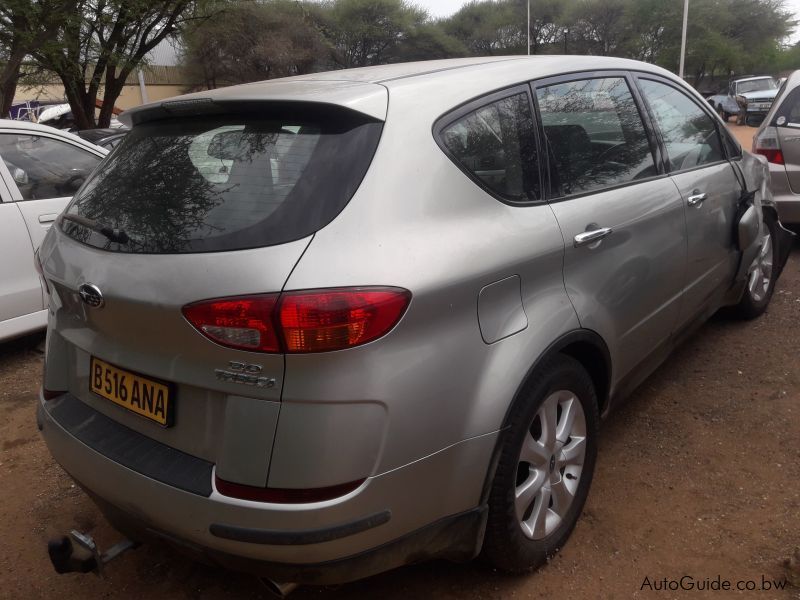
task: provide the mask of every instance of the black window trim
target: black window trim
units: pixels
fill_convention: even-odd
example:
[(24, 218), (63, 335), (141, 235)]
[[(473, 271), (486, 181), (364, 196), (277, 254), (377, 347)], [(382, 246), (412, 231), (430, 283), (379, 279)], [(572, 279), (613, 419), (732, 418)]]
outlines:
[[(737, 157), (729, 157), (726, 146), (723, 142), (719, 118), (707, 102), (698, 102), (687, 89), (673, 81), (652, 72), (633, 72), (635, 82), (645, 108), (648, 114), (662, 153), (664, 166), (668, 175), (682, 174), (727, 163), (741, 158), (741, 154)], [(684, 169), (670, 170), (669, 156), (660, 130), (654, 117), (652, 109), (639, 85), (641, 79), (649, 80), (666, 85), (681, 93), (697, 106), (701, 111), (709, 117), (719, 138), (720, 146), (723, 155), (723, 159)], [(738, 148), (738, 142), (733, 145)]]
[[(768, 126), (784, 128), (796, 131), (800, 130), (796, 125), (790, 127), (789, 123), (797, 123), (797, 121), (790, 121), (789, 117), (791, 113), (793, 106), (789, 105), (793, 100), (800, 101), (800, 86), (796, 86), (786, 92), (787, 80), (782, 85), (781, 89), (783, 93), (776, 97), (773, 104), (775, 108)], [(784, 117), (784, 121), (781, 125), (777, 122), (780, 117)]]
[[(541, 146), (539, 138), (536, 132), (538, 128), (530, 87), (527, 82), (522, 82), (471, 99), (449, 110), (434, 121), (432, 129), (434, 140), (450, 161), (473, 182), (489, 195), (505, 204), (517, 207), (536, 206), (546, 203), (546, 189), (542, 163), (538, 158), (541, 154)], [(469, 114), (504, 99), (524, 93), (527, 98), (532, 117), (534, 121), (534, 137), (532, 141), (536, 149), (537, 155), (536, 165), (523, 164), (526, 180), (531, 181), (538, 178), (542, 192), (542, 198), (534, 198), (530, 189), (524, 190), (524, 199), (511, 198), (500, 193), (489, 186), (462, 164), (448, 148), (444, 142), (442, 135), (443, 130)]]
[(650, 177), (633, 180), (611, 185), (593, 190), (563, 196), (555, 195), (550, 185), (550, 167), (548, 159), (546, 179), (547, 180), (546, 197), (548, 202), (561, 202), (581, 198), (656, 180), (667, 177), (661, 146), (657, 141), (649, 113), (645, 109), (636, 84), (630, 71), (615, 69), (603, 70), (579, 71), (535, 79), (530, 81), (531, 93), (535, 108), (535, 120), (537, 124), (537, 134), (540, 139), (539, 143), (542, 148), (547, 143), (542, 123), (536, 92), (537, 88), (590, 79), (621, 78), (625, 80), (640, 116), (646, 133), (657, 174)]

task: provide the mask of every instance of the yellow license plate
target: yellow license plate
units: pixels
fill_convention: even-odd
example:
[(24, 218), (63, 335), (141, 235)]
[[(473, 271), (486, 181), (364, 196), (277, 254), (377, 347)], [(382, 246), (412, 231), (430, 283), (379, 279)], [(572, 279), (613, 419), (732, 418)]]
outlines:
[(91, 391), (129, 410), (154, 421), (165, 427), (172, 425), (172, 407), (171, 386), (117, 367), (92, 356), (90, 364), (90, 381)]

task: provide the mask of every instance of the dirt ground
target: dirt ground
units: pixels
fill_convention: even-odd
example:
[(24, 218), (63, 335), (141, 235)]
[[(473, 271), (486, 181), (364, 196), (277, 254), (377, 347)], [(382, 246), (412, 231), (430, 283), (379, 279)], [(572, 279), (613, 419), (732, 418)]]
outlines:
[[(549, 566), (525, 576), (509, 578), (476, 562), (464, 565), (437, 562), (404, 568), (360, 582), (333, 588), (300, 588), (292, 599), (407, 598), (644, 598), (707, 597), (800, 598), (800, 588), (761, 591), (762, 581), (784, 580), (782, 561), (800, 541), (800, 247), (798, 243), (779, 283), (767, 315), (746, 323), (714, 318), (672, 356), (603, 427), (596, 475), (585, 511), (570, 541)], [(55, 575), (47, 560), (46, 541), (75, 527), (91, 533), (104, 548), (119, 539), (92, 504), (51, 459), (36, 429), (34, 411), (43, 358), (35, 348), (41, 336), (0, 345), (0, 524), (0, 598), (86, 598), (209, 599), (270, 597), (255, 578), (200, 566), (164, 547), (142, 547), (112, 563), (104, 580), (91, 575)], [(688, 576), (698, 580), (754, 581), (758, 592), (661, 592), (642, 589), (646, 576), (651, 583)], [(752, 135), (753, 128), (736, 128), (739, 135)]]

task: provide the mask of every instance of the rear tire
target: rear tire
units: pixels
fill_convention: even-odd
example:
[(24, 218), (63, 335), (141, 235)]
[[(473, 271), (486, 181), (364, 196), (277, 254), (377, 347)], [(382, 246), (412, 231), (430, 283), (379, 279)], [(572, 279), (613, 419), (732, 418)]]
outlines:
[(765, 230), (762, 234), (762, 248), (748, 269), (746, 287), (741, 301), (732, 309), (735, 315), (744, 319), (753, 319), (764, 313), (772, 297), (778, 272), (777, 262), (776, 258), (779, 254), (777, 246), (777, 222), (771, 214), (767, 213), (764, 217)]
[(482, 553), (495, 568), (508, 572), (523, 572), (542, 565), (564, 545), (573, 529), (585, 503), (591, 483), (597, 454), (598, 406), (595, 390), (590, 376), (578, 361), (565, 355), (556, 355), (540, 367), (526, 385), (511, 410), (495, 478), (490, 491), (488, 520)]

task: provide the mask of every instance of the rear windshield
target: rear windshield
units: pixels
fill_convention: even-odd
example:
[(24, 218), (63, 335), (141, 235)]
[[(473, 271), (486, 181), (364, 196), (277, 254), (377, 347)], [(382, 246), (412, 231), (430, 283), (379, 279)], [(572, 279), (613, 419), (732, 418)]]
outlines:
[(357, 189), (374, 155), (382, 125), (344, 110), (312, 118), (241, 115), (156, 121), (135, 127), (78, 192), (61, 219), (61, 230), (76, 240), (105, 250), (133, 253), (181, 253), (235, 250), (279, 244), (299, 239), (324, 227), (342, 210)]

